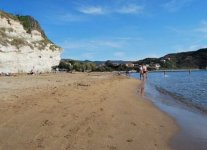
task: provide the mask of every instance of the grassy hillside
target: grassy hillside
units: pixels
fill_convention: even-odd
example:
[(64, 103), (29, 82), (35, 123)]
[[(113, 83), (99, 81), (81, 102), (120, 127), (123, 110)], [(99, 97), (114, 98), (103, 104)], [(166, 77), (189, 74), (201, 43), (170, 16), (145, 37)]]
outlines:
[(154, 65), (152, 64), (158, 63), (160, 64), (162, 69), (206, 69), (207, 65), (207, 48), (203, 48), (205, 49), (200, 49), (196, 51), (185, 52), (168, 54), (163, 57), (159, 58), (148, 58), (141, 60), (137, 61), (136, 63), (140, 64), (144, 63), (145, 64), (149, 64)]
[(201, 49), (197, 51), (186, 52), (171, 54), (167, 54), (169, 55), (164, 56), (164, 58), (170, 58), (172, 63), (174, 64), (176, 68), (201, 68), (199, 69), (206, 68), (207, 66), (207, 48), (203, 49)]

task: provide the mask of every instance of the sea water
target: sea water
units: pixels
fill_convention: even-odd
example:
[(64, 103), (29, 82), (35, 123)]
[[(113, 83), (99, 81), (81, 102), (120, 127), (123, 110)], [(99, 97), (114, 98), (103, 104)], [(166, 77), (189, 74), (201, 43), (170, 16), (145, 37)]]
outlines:
[[(175, 119), (181, 128), (181, 130), (172, 141), (172, 145), (175, 150), (206, 150), (207, 144), (207, 71), (202, 71), (182, 72), (179, 71), (175, 72), (149, 72), (148, 77), (145, 81), (145, 96), (153, 102), (157, 106), (162, 110), (167, 113)], [(133, 77), (138, 78), (139, 74), (135, 73), (130, 75)]]
[[(184, 72), (174, 71), (176, 72), (165, 72), (154, 72), (148, 73), (148, 78), (146, 82), (148, 86), (152, 86), (158, 90), (158, 91), (164, 93), (162, 94), (167, 94), (172, 96), (173, 97), (177, 100), (182, 102), (188, 105), (189, 106), (194, 107), (203, 111), (207, 113), (207, 71), (200, 71)], [(132, 74), (133, 77), (138, 77), (138, 75), (136, 74)]]

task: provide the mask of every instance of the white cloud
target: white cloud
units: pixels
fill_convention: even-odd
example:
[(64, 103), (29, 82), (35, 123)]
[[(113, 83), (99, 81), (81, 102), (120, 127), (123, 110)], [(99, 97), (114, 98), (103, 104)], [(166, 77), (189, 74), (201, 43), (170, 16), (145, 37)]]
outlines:
[(99, 6), (83, 6), (79, 8), (78, 11), (84, 14), (95, 15), (101, 15), (106, 13), (106, 11), (104, 10), (105, 9)]
[(181, 28), (169, 27), (165, 27), (169, 30), (172, 31), (177, 34), (178, 34), (180, 38), (178, 43), (178, 41), (177, 40), (177, 44), (172, 47), (172, 51), (178, 52), (191, 51), (197, 50), (203, 48), (207, 48), (206, 40), (207, 38), (207, 22), (206, 20), (202, 20), (193, 28), (194, 27), (189, 28), (187, 27), (180, 29)]
[(80, 15), (77, 15), (69, 13), (64, 13), (66, 14), (59, 15), (56, 17), (57, 19), (63, 22), (77, 22), (86, 20), (86, 18)]
[(150, 54), (149, 54), (144, 58), (158, 58), (164, 56), (160, 54), (158, 54), (160, 55), (152, 53)]
[(174, 12), (178, 11), (183, 8), (188, 6), (195, 0), (170, 0), (170, 1), (162, 5), (162, 7), (166, 9), (166, 10), (170, 12)]
[(170, 26), (166, 27), (167, 30), (168, 28), (168, 30), (178, 34), (185, 34), (189, 32), (190, 31), (185, 30), (187, 29), (182, 29)]
[(104, 46), (114, 48), (118, 48), (122, 47), (123, 43), (122, 41), (106, 41), (102, 40), (104, 41), (94, 41), (94, 45), (95, 44), (98, 46)]
[(100, 47), (103, 48), (120, 48), (127, 43), (126, 42), (125, 40), (74, 40), (70, 39), (72, 40), (67, 40), (59, 44), (62, 47), (66, 49), (95, 49)]
[(91, 15), (97, 15), (114, 14), (114, 13), (121, 14), (139, 14), (143, 12), (144, 8), (145, 7), (135, 4), (130, 4), (126, 5), (122, 5), (114, 7), (109, 5), (109, 6), (104, 7), (102, 6), (82, 6), (76, 9), (79, 11), (79, 12), (84, 14)]
[(95, 53), (90, 52), (86, 52), (86, 53), (81, 54), (82, 58), (89, 60), (94, 58), (95, 57)]
[(193, 28), (193, 27), (190, 28), (186, 26), (185, 28), (181, 28), (169, 26), (166, 27), (166, 29), (170, 31), (180, 35), (183, 36), (194, 37), (199, 38), (197, 37), (201, 38), (205, 37), (206, 39), (207, 35), (207, 21), (203, 20), (201, 21), (199, 21), (201, 22), (197, 24), (196, 27)]
[(119, 52), (115, 52), (114, 55), (116, 58), (116, 59), (120, 59), (124, 58), (125, 54), (124, 52), (120, 51)]
[(204, 48), (207, 48), (207, 44), (205, 45), (197, 43), (194, 43), (194, 45), (184, 46), (183, 45), (176, 48), (175, 47), (176, 50), (175, 51), (176, 53), (189, 51), (193, 51)]
[(203, 20), (202, 19), (200, 27), (196, 29), (196, 31), (206, 34), (207, 34), (207, 21)]
[(143, 12), (144, 8), (141, 6), (133, 4), (129, 4), (131, 5), (124, 6), (118, 9), (117, 8), (117, 13), (128, 14), (138, 14)]
[(87, 47), (90, 47), (91, 48), (90, 42), (82, 41), (67, 40), (65, 40), (65, 41), (59, 44), (59, 46), (60, 44), (62, 48), (63, 47), (65, 49), (79, 49)]

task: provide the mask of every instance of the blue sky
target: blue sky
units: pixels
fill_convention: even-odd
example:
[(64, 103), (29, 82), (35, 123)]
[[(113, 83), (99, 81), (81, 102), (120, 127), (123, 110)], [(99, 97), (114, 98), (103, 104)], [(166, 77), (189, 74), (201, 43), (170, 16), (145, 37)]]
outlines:
[(55, 43), (63, 48), (62, 58), (69, 58), (83, 60), (137, 60), (148, 57), (159, 57), (169, 53), (185, 51), (196, 50), (200, 48), (207, 47), (207, 1), (205, 0), (28, 0), (0, 0), (0, 9), (11, 13), (25, 15), (30, 15), (36, 18), (40, 23), (49, 38)]

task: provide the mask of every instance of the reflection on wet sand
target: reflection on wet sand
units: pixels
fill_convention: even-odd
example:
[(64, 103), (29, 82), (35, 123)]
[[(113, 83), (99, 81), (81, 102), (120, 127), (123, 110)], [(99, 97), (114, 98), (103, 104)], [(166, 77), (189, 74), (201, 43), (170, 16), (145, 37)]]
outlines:
[(141, 81), (143, 82), (140, 84), (138, 92), (140, 96), (144, 97), (145, 91), (145, 81)]

